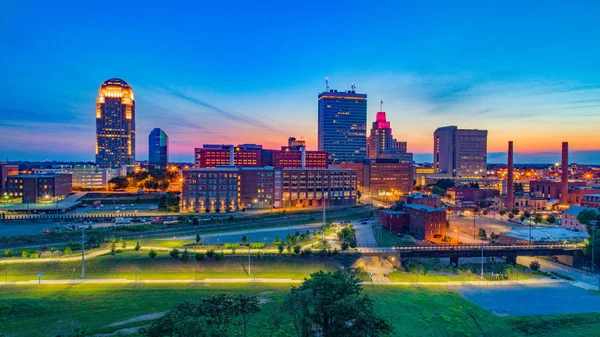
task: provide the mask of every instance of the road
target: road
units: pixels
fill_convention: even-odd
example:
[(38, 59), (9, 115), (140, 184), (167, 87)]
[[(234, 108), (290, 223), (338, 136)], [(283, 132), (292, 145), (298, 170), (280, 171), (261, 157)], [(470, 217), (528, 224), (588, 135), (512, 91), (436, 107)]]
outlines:
[[(288, 233), (294, 235), (297, 231), (303, 234), (308, 230), (312, 234), (313, 230), (320, 230), (322, 226), (321, 222), (303, 225), (256, 229), (231, 231), (222, 233), (201, 234), (202, 244), (234, 243), (240, 243), (243, 236), (247, 237), (249, 242), (263, 242), (269, 244), (273, 242), (275, 236), (279, 236), (281, 240), (285, 241)], [(182, 239), (195, 240), (196, 235), (194, 233), (193, 235), (189, 235), (177, 237), (177, 239)], [(170, 240), (170, 238), (166, 238), (163, 240)]]

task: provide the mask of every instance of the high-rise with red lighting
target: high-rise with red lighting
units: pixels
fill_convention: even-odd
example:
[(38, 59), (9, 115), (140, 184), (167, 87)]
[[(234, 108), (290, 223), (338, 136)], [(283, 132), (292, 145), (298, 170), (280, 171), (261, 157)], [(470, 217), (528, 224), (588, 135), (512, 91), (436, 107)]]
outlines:
[(568, 187), (569, 185), (568, 180), (569, 176), (568, 155), (568, 142), (562, 142), (562, 166), (561, 183), (561, 187), (560, 204), (564, 207), (568, 207), (568, 200), (569, 202), (568, 193)]
[(508, 167), (507, 172), (508, 170), (507, 183), (507, 200), (506, 207), (510, 212), (514, 206), (514, 174), (513, 151), (513, 141), (508, 141)]
[(399, 159), (403, 162), (412, 162), (412, 154), (407, 152), (407, 143), (398, 141), (394, 139), (389, 121), (387, 121), (385, 112), (379, 111), (376, 116), (376, 120), (373, 124), (367, 142), (367, 152), (368, 158), (392, 158)]

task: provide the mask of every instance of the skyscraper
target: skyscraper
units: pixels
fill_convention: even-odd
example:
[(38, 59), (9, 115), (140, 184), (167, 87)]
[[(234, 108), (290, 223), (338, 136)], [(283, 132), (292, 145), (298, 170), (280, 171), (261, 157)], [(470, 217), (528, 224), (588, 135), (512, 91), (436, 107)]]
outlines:
[(97, 100), (96, 119), (96, 164), (102, 168), (116, 168), (126, 165), (135, 165), (135, 104), (133, 92), (131, 88), (123, 79), (112, 78), (102, 83)]
[(367, 94), (357, 94), (353, 86), (352, 90), (341, 92), (334, 90), (329, 90), (318, 95), (318, 150), (328, 152), (330, 163), (351, 162), (364, 159), (366, 156), (366, 132), (367, 110)]
[(150, 166), (154, 166), (155, 168), (166, 169), (168, 161), (168, 136), (164, 131), (159, 128), (154, 128), (149, 135), (148, 145), (149, 147), (149, 157), (148, 161)]
[(402, 162), (412, 162), (413, 158), (412, 153), (407, 153), (407, 143), (405, 142), (397, 141), (393, 136), (390, 122), (386, 120), (386, 113), (382, 111), (378, 111), (376, 117), (376, 121), (373, 122), (367, 142), (367, 150), (368, 158), (387, 158), (398, 159)]
[(461, 177), (475, 177), (484, 175), (487, 168), (487, 130), (480, 130), (458, 129), (457, 126), (448, 126), (438, 128), (434, 133), (434, 165), (435, 173)]

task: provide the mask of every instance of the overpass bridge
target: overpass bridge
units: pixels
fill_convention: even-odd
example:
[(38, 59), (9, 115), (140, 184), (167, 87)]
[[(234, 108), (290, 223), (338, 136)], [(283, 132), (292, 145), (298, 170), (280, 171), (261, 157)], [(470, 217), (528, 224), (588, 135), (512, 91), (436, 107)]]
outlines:
[(462, 257), (497, 257), (505, 259), (509, 263), (515, 264), (517, 256), (561, 256), (563, 255), (574, 256), (582, 254), (583, 244), (547, 244), (513, 245), (466, 244), (462, 245), (447, 246), (443, 245), (419, 246), (366, 247), (357, 247), (356, 250), (361, 254), (365, 256), (396, 257), (401, 261), (402, 258), (450, 258), (451, 263), (458, 265), (458, 259)]

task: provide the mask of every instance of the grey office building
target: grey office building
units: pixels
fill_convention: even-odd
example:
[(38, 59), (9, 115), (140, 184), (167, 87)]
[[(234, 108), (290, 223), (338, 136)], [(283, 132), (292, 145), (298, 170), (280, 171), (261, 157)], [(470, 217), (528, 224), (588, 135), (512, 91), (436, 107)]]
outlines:
[(96, 117), (96, 164), (101, 168), (119, 168), (125, 165), (135, 165), (135, 104), (133, 92), (130, 86), (123, 79), (113, 78), (104, 82), (101, 86), (97, 100)]
[(335, 90), (331, 90), (318, 95), (318, 150), (328, 152), (330, 163), (352, 162), (365, 159), (367, 155), (367, 137), (366, 133), (367, 115), (367, 94), (357, 94), (354, 90), (342, 92)]
[(436, 174), (442, 174), (454, 177), (479, 177), (485, 174), (487, 167), (487, 130), (465, 129), (460, 129), (456, 126), (439, 127), (434, 133), (434, 169)]
[(164, 131), (159, 128), (154, 128), (149, 135), (148, 145), (149, 147), (149, 157), (148, 162), (150, 166), (161, 169), (166, 169), (168, 161), (168, 145), (169, 139), (167, 135)]

